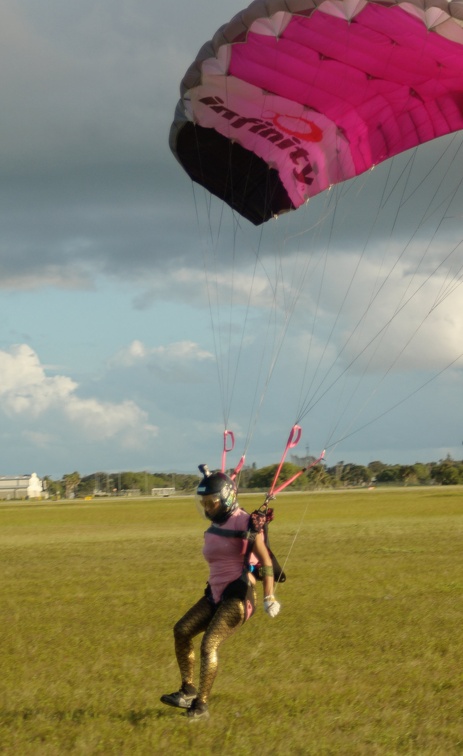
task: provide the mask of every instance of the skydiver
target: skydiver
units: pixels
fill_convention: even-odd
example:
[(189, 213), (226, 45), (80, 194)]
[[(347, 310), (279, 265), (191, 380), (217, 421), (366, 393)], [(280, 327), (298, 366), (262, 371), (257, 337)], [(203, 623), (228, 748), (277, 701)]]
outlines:
[[(249, 541), (250, 515), (239, 506), (235, 481), (222, 472), (210, 472), (205, 464), (200, 469), (204, 476), (196, 491), (205, 516), (213, 523), (205, 533), (203, 554), (209, 565), (209, 577), (204, 595), (186, 613), (174, 626), (175, 652), (181, 678), (181, 686), (178, 691), (161, 696), (161, 702), (171, 706), (186, 709), (186, 715), (190, 720), (209, 719), (208, 700), (217, 672), (219, 646), (251, 617), (256, 607), (255, 579), (253, 572), (258, 564), (263, 583), (264, 610), (272, 619), (280, 612), (280, 605), (274, 596), (274, 572), (271, 555), (266, 545), (262, 528), (254, 527), (253, 539)], [(204, 632), (201, 644), (199, 686), (194, 685), (194, 652), (193, 637)]]

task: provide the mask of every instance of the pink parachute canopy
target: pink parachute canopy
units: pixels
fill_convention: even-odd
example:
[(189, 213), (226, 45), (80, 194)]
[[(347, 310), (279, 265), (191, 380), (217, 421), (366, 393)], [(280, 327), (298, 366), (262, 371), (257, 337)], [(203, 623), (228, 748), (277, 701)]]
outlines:
[(180, 99), (170, 133), (170, 147), (189, 176), (257, 225), (282, 212), (299, 207), (311, 197), (337, 183), (352, 178), (396, 154), (430, 140), (463, 128), (463, 0), (407, 0), (257, 0), (222, 27), (200, 52), (183, 79)]

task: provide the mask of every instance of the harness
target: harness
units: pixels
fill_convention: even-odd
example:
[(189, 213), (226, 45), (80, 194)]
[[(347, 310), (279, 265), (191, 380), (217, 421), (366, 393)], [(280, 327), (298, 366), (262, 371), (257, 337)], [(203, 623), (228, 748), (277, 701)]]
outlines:
[(206, 532), (223, 537), (232, 538), (237, 538), (247, 541), (247, 545), (243, 565), (243, 573), (251, 572), (257, 580), (263, 580), (260, 564), (251, 565), (250, 560), (256, 538), (259, 533), (263, 532), (265, 544), (269, 552), (272, 562), (274, 573), (274, 579), (276, 583), (282, 583), (286, 581), (286, 576), (269, 545), (268, 526), (274, 517), (274, 510), (264, 505), (265, 509), (261, 508), (252, 512), (249, 518), (247, 530), (237, 530), (222, 528), (213, 523), (211, 525)]

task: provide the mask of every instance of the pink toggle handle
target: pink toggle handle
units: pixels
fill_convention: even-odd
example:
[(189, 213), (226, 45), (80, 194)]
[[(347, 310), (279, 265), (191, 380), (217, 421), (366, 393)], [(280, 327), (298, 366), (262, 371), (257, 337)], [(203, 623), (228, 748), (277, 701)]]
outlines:
[(302, 435), (302, 428), (298, 425), (294, 425), (289, 435), (285, 452), (285, 455), (290, 448), (294, 448), (299, 442)]
[[(229, 452), (233, 450), (234, 449), (235, 441), (234, 433), (232, 431), (228, 430), (224, 430), (224, 450), (225, 452)], [(230, 440), (231, 444), (228, 448), (227, 446), (227, 441), (228, 437)]]
[(235, 440), (234, 433), (228, 429), (224, 430), (223, 439), (222, 465), (221, 471), (225, 473), (226, 465), (226, 457), (227, 453), (233, 450), (235, 445)]

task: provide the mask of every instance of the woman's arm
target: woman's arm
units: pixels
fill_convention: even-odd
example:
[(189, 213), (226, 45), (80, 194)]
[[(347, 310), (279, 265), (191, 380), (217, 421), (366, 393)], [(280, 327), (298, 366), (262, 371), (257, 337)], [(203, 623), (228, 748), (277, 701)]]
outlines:
[(267, 547), (265, 543), (263, 533), (257, 533), (254, 544), (253, 552), (261, 565), (263, 576), (264, 610), (272, 617), (276, 616), (280, 610), (280, 606), (273, 595), (274, 589), (274, 584), (273, 567), (271, 557)]
[(273, 596), (274, 586), (273, 567), (271, 557), (264, 540), (263, 532), (257, 534), (254, 544), (253, 552), (257, 558), (261, 566), (265, 568), (271, 568), (271, 573), (269, 569), (266, 574), (264, 569), (263, 582), (264, 598), (268, 596)]

